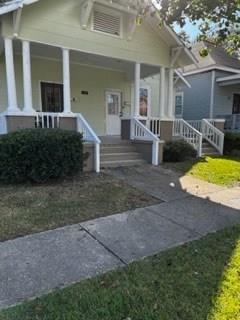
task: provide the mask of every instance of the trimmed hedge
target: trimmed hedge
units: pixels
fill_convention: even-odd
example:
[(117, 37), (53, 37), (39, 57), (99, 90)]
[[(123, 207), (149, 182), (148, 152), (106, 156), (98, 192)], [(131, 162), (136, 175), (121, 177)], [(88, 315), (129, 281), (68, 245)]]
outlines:
[(225, 136), (224, 147), (224, 153), (228, 155), (233, 153), (237, 154), (239, 150), (239, 154), (240, 152), (240, 133), (230, 132), (226, 132)]
[(82, 170), (84, 158), (83, 151), (82, 135), (80, 133), (56, 129), (25, 129), (16, 132), (1, 136), (0, 137), (0, 181), (8, 183), (24, 182), (28, 181), (40, 183), (46, 182), (46, 181), (71, 175)]
[(196, 158), (197, 156), (197, 151), (189, 144), (186, 141), (182, 140), (178, 140), (176, 141), (172, 141), (165, 144), (164, 149), (163, 156), (163, 160), (166, 162), (181, 162), (192, 158)]

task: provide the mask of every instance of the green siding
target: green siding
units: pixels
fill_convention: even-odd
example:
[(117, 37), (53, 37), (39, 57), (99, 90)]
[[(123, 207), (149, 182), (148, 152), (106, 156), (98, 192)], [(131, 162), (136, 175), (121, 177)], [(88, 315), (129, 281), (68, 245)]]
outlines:
[[(127, 39), (126, 30), (128, 22), (125, 14), (124, 19), (123, 39), (119, 39), (115, 37), (102, 34), (88, 30), (82, 30), (80, 23), (80, 18), (81, 2), (78, 0), (41, 0), (40, 2), (23, 8), (22, 20), (19, 38), (37, 42), (46, 43), (54, 46), (65, 47), (85, 52), (94, 53), (115, 58), (141, 62), (156, 65), (160, 65), (169, 66), (170, 50), (166, 43), (149, 26), (144, 24), (136, 30), (133, 40), (129, 41)], [(2, 26), (2, 36), (13, 36), (12, 23), (12, 16), (10, 14), (3, 17)]]

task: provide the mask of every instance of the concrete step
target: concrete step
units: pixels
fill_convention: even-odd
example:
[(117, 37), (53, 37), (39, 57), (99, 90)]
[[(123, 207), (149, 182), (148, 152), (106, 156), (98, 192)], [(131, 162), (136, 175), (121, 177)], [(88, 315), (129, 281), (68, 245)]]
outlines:
[(101, 164), (101, 168), (112, 168), (123, 167), (132, 166), (141, 165), (145, 163), (146, 163), (146, 161), (142, 159), (137, 159), (133, 160), (124, 160), (106, 161), (102, 161)]
[(105, 161), (126, 160), (131, 160), (142, 159), (142, 155), (136, 152), (127, 152), (125, 153), (107, 153), (101, 154), (101, 161)]
[(106, 145), (102, 145), (101, 148), (101, 154), (118, 153), (136, 152), (136, 148), (135, 146), (130, 144), (131, 145), (111, 145), (113, 146)]

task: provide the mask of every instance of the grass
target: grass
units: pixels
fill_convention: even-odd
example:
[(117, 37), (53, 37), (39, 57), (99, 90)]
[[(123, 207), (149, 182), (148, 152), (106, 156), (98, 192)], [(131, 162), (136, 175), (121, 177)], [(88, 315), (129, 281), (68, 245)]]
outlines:
[(218, 156), (212, 157), (214, 156), (209, 156), (199, 160), (192, 160), (180, 163), (176, 163), (172, 164), (168, 163), (166, 166), (200, 179), (204, 180), (208, 182), (216, 184), (230, 187), (236, 185), (240, 183), (240, 158), (235, 157), (223, 156)]
[(153, 198), (115, 178), (104, 174), (98, 175), (90, 174), (79, 176), (56, 183), (45, 185), (29, 185), (7, 186), (0, 186), (0, 241), (6, 240), (33, 233), (51, 229), (92, 219), (125, 211), (158, 203), (160, 202)]
[(240, 225), (211, 235), (202, 239), (174, 249), (139, 262), (134, 263), (127, 267), (107, 274), (94, 279), (85, 281), (62, 290), (58, 290), (44, 297), (7, 310), (0, 313), (1, 320), (113, 320), (240, 320)]

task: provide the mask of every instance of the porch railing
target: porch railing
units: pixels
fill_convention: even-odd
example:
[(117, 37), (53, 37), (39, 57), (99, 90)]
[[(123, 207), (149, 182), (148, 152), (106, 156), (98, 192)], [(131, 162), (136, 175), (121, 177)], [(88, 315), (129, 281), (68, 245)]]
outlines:
[(7, 132), (7, 124), (6, 117), (5, 115), (1, 115), (0, 113), (0, 135), (8, 133)]
[(197, 150), (199, 158), (200, 157), (202, 156), (202, 134), (196, 129), (183, 119), (177, 119), (174, 121), (173, 130), (173, 136), (178, 137), (180, 137), (186, 141), (190, 144)]
[(59, 128), (60, 126), (60, 114), (56, 113), (52, 113), (38, 112), (36, 116), (36, 126), (37, 128), (48, 129), (52, 129)]
[(152, 141), (152, 164), (157, 166), (158, 164), (159, 166), (159, 143), (160, 141), (158, 137), (153, 133), (142, 123), (136, 118), (132, 118), (131, 121), (131, 139), (133, 140), (148, 141)]
[(209, 120), (205, 119), (203, 119), (202, 122), (202, 132), (203, 138), (207, 140), (212, 146), (218, 150), (220, 154), (223, 154), (224, 150), (224, 133), (222, 132), (212, 124)]
[(95, 150), (94, 157), (94, 164), (95, 170), (97, 173), (100, 172), (100, 146), (101, 142), (100, 140), (91, 127), (86, 120), (82, 115), (83, 114), (76, 114), (77, 120), (77, 131), (83, 134), (83, 138), (85, 141), (89, 141), (94, 143)]
[(203, 139), (206, 139), (214, 148), (218, 150), (220, 154), (223, 154), (224, 144), (224, 133), (222, 132), (215, 126), (216, 120), (212, 119), (204, 119), (202, 120), (193, 120), (187, 121), (187, 122), (202, 134)]
[(160, 137), (161, 133), (161, 120), (159, 118), (155, 117), (151, 117), (149, 118), (148, 118), (147, 122), (147, 126), (150, 131), (157, 136)]

